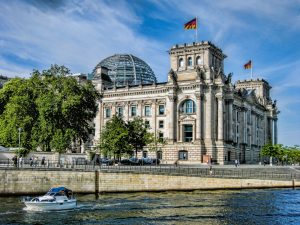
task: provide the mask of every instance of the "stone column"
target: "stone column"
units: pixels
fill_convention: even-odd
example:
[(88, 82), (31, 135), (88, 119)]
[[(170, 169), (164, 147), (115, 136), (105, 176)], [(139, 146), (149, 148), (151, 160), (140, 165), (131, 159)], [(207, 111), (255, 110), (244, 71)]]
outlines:
[(256, 125), (256, 115), (254, 114), (252, 114), (252, 138), (253, 136), (252, 140), (252, 144), (256, 144), (256, 128), (257, 130)]
[(220, 141), (224, 139), (223, 136), (224, 138), (223, 131), (223, 110), (224, 112), (223, 105), (223, 96), (217, 96), (218, 102), (218, 135), (217, 139)]
[(243, 142), (247, 144), (247, 110), (248, 109), (244, 108), (244, 112), (243, 117), (244, 115), (243, 128)]
[(125, 102), (124, 107), (124, 117), (125, 121), (128, 121), (129, 119), (130, 103), (129, 102)]
[(169, 139), (172, 141), (176, 140), (175, 139), (175, 130), (174, 130), (176, 126), (175, 119), (176, 103), (175, 105), (176, 101), (176, 96), (168, 96), (170, 104), (170, 108), (169, 123)]
[(153, 124), (152, 128), (153, 126), (153, 131), (156, 136), (157, 125), (156, 116), (156, 110), (157, 112), (156, 107), (156, 100), (154, 100), (152, 101), (151, 112), (151, 119)]
[(141, 101), (138, 102), (138, 107), (137, 111), (139, 112), (137, 112), (138, 116), (140, 116), (142, 119), (143, 115), (143, 102)]
[(193, 54), (193, 64), (192, 62), (193, 68), (196, 68), (196, 56), (197, 55)]
[(196, 122), (196, 140), (198, 140), (202, 139), (202, 128), (201, 130), (202, 124), (202, 120), (201, 122), (202, 114), (201, 116), (202, 112), (202, 110), (201, 103), (202, 105), (201, 97), (203, 97), (199, 94), (196, 95), (197, 102), (196, 119), (197, 117)]
[(233, 99), (230, 99), (228, 102), (228, 140), (231, 141), (233, 140), (232, 129), (232, 121), (233, 105)]
[(95, 130), (94, 143), (92, 144), (96, 145), (96, 143), (98, 143), (100, 139), (101, 127), (101, 121), (103, 118), (101, 117), (101, 113), (103, 106), (102, 108), (101, 99), (98, 104), (98, 111), (97, 111), (95, 119), (94, 118)]
[(177, 141), (181, 142), (184, 142), (183, 137), (183, 125), (184, 124), (180, 123), (179, 128), (179, 140)]
[(110, 116), (116, 115), (116, 108), (117, 106), (115, 102), (113, 105), (112, 103), (112, 115)]
[(277, 129), (277, 120), (279, 119), (275, 118), (274, 121), (274, 144), (277, 144), (277, 136), (278, 138)]
[(209, 86), (206, 96), (206, 103), (205, 101), (206, 107), (206, 111), (205, 128), (205, 139), (210, 140), (211, 140), (212, 136), (212, 88), (213, 87)]
[(272, 145), (273, 143), (274, 145), (273, 132), (273, 119), (271, 118), (269, 118), (269, 126), (270, 134), (269, 138), (272, 140), (270, 140)]

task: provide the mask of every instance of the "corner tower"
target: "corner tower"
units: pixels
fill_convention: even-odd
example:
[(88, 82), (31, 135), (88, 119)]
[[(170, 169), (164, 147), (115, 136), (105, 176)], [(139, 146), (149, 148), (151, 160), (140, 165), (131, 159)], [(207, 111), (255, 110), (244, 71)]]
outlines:
[[(179, 81), (188, 80), (192, 80), (196, 79), (196, 73), (193, 73), (198, 66), (205, 71), (210, 71), (211, 69), (217, 72), (223, 72), (224, 67), (223, 62), (226, 57), (222, 50), (217, 47), (211, 43), (206, 41), (207, 42), (202, 42), (196, 43), (194, 42), (191, 44), (176, 45), (171, 48), (169, 52), (170, 56), (170, 61), (171, 69), (176, 72)], [(208, 80), (211, 78), (209, 73), (206, 73), (204, 79)]]

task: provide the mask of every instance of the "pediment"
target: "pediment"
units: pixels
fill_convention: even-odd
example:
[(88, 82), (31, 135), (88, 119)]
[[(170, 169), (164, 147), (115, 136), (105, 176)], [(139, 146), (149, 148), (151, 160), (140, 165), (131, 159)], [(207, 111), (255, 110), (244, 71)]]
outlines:
[(184, 115), (180, 116), (180, 119), (178, 119), (182, 122), (192, 122), (196, 120), (192, 115)]

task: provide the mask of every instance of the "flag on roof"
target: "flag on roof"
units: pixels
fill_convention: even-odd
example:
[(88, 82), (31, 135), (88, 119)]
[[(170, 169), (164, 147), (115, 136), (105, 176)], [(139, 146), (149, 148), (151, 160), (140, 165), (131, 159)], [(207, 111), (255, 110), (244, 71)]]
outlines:
[(252, 66), (252, 61), (250, 60), (244, 65), (244, 69), (250, 69)]
[(197, 29), (197, 18), (195, 18), (193, 19), (188, 22), (184, 24), (184, 29)]

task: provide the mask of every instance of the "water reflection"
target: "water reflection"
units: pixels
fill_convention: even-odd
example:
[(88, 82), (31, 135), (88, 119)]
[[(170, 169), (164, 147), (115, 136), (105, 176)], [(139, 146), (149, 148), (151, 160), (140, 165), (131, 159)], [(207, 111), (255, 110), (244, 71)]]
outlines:
[(270, 190), (247, 190), (225, 191), (205, 191), (183, 192), (141, 193), (131, 193), (99, 195), (97, 198), (95, 195), (81, 195), (77, 196), (79, 204), (75, 210), (71, 210), (59, 212), (31, 212), (23, 210), (24, 206), (19, 197), (1, 197), (0, 214), (0, 224), (300, 224), (300, 191), (289, 189), (275, 189)]

